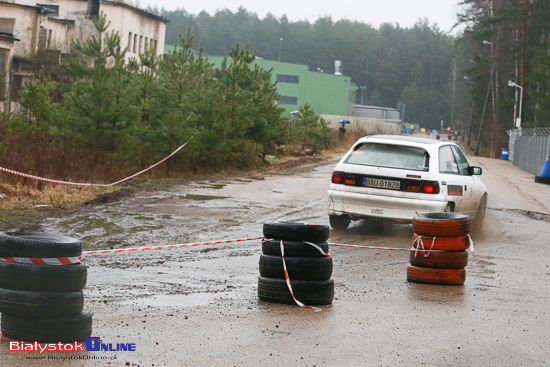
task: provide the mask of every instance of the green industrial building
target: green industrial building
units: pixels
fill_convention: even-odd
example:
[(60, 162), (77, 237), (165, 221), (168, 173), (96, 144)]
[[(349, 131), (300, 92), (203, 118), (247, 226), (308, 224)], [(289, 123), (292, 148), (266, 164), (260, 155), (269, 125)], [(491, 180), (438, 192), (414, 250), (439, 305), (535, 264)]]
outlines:
[[(272, 82), (277, 81), (277, 89), (280, 95), (279, 104), (285, 108), (287, 116), (294, 111), (307, 102), (311, 105), (317, 114), (332, 115), (347, 115), (351, 108), (353, 108), (355, 101), (355, 86), (350, 77), (330, 74), (318, 71), (309, 71), (308, 66), (260, 59), (254, 61), (261, 67), (265, 69), (272, 69)], [(218, 63), (217, 58), (211, 58), (211, 61)]]
[[(285, 115), (290, 116), (292, 112), (296, 111), (307, 102), (311, 105), (317, 115), (334, 115), (345, 116), (349, 115), (355, 103), (355, 91), (357, 87), (350, 77), (344, 76), (337, 70), (335, 74), (330, 74), (320, 71), (309, 71), (308, 66), (261, 59), (257, 58), (254, 62), (264, 69), (272, 69), (272, 81), (277, 83), (277, 89), (280, 95), (279, 104), (286, 109)], [(224, 58), (208, 56), (209, 61), (220, 67)], [(165, 52), (172, 51), (175, 47), (166, 45)], [(339, 62), (335, 62), (335, 69), (339, 68)]]

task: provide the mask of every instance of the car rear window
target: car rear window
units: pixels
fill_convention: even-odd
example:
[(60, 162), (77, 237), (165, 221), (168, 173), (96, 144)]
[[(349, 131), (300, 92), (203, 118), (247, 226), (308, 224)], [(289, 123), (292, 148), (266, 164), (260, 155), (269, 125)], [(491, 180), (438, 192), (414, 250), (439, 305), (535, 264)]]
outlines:
[(398, 145), (374, 143), (364, 143), (357, 146), (349, 155), (344, 163), (361, 165), (422, 171), (428, 171), (429, 165), (429, 154), (422, 148)]

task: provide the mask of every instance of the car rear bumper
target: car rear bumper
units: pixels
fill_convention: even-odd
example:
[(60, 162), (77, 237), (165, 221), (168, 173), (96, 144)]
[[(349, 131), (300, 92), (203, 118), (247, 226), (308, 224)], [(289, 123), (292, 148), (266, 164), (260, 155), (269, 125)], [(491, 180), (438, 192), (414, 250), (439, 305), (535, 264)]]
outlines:
[(402, 221), (412, 221), (415, 213), (436, 212), (443, 212), (448, 204), (444, 195), (436, 195), (430, 200), (420, 198), (421, 194), (414, 198), (371, 195), (363, 193), (357, 193), (331, 189), (328, 192), (328, 215), (349, 215), (352, 217), (372, 217), (383, 218)]

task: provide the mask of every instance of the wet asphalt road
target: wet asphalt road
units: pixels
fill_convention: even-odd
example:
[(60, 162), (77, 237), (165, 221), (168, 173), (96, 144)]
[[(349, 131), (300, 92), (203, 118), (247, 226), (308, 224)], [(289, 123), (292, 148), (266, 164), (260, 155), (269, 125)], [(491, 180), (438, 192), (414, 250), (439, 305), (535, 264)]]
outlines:
[[(465, 286), (437, 286), (406, 282), (407, 251), (374, 250), (332, 246), (330, 250), (334, 262), (335, 300), (317, 312), (295, 306), (266, 303), (257, 299), (258, 262), (262, 247), (259, 240), (235, 243), (153, 251), (84, 256), (88, 269), (88, 285), (85, 291), (85, 308), (93, 314), (94, 334), (107, 343), (136, 343), (136, 352), (45, 352), (10, 352), (6, 340), (0, 342), (0, 358), (4, 366), (405, 366), (541, 366), (550, 363), (548, 306), (550, 302), (550, 187), (534, 183), (532, 176), (503, 161), (478, 158), (469, 161), (484, 168), (483, 179), (489, 190), (488, 208), (484, 233), (474, 238), (475, 254), (471, 254)], [(218, 178), (133, 195), (119, 201), (45, 218), (37, 227), (43, 232), (63, 234), (82, 239), (85, 250), (165, 245), (262, 236), (262, 223), (273, 220), (328, 224), (325, 198), (334, 162), (287, 174)], [(328, 242), (409, 249), (411, 245), (412, 227), (404, 225), (385, 226), (383, 232), (373, 232), (366, 222), (354, 222), (349, 230), (343, 233), (332, 232)], [(79, 356), (88, 360), (63, 359)]]

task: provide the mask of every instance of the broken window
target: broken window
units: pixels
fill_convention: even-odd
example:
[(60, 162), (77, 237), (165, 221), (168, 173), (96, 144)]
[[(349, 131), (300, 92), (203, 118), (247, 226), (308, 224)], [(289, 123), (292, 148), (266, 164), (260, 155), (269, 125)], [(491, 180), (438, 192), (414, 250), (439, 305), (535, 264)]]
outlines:
[(0, 73), (7, 73), (7, 67), (9, 50), (7, 49), (1, 49), (0, 47)]
[(42, 4), (38, 3), (37, 6), (44, 8), (46, 8), (49, 15), (56, 16), (60, 15), (59, 14), (59, 7), (58, 5)]
[(23, 88), (24, 84), (25, 81), (28, 77), (24, 75), (17, 75), (17, 74), (13, 76), (13, 81), (11, 91), (11, 100), (14, 101), (20, 101), (20, 92)]
[(40, 27), (39, 32), (38, 44), (38, 48), (39, 50), (43, 50), (46, 49), (47, 37), (47, 29)]

